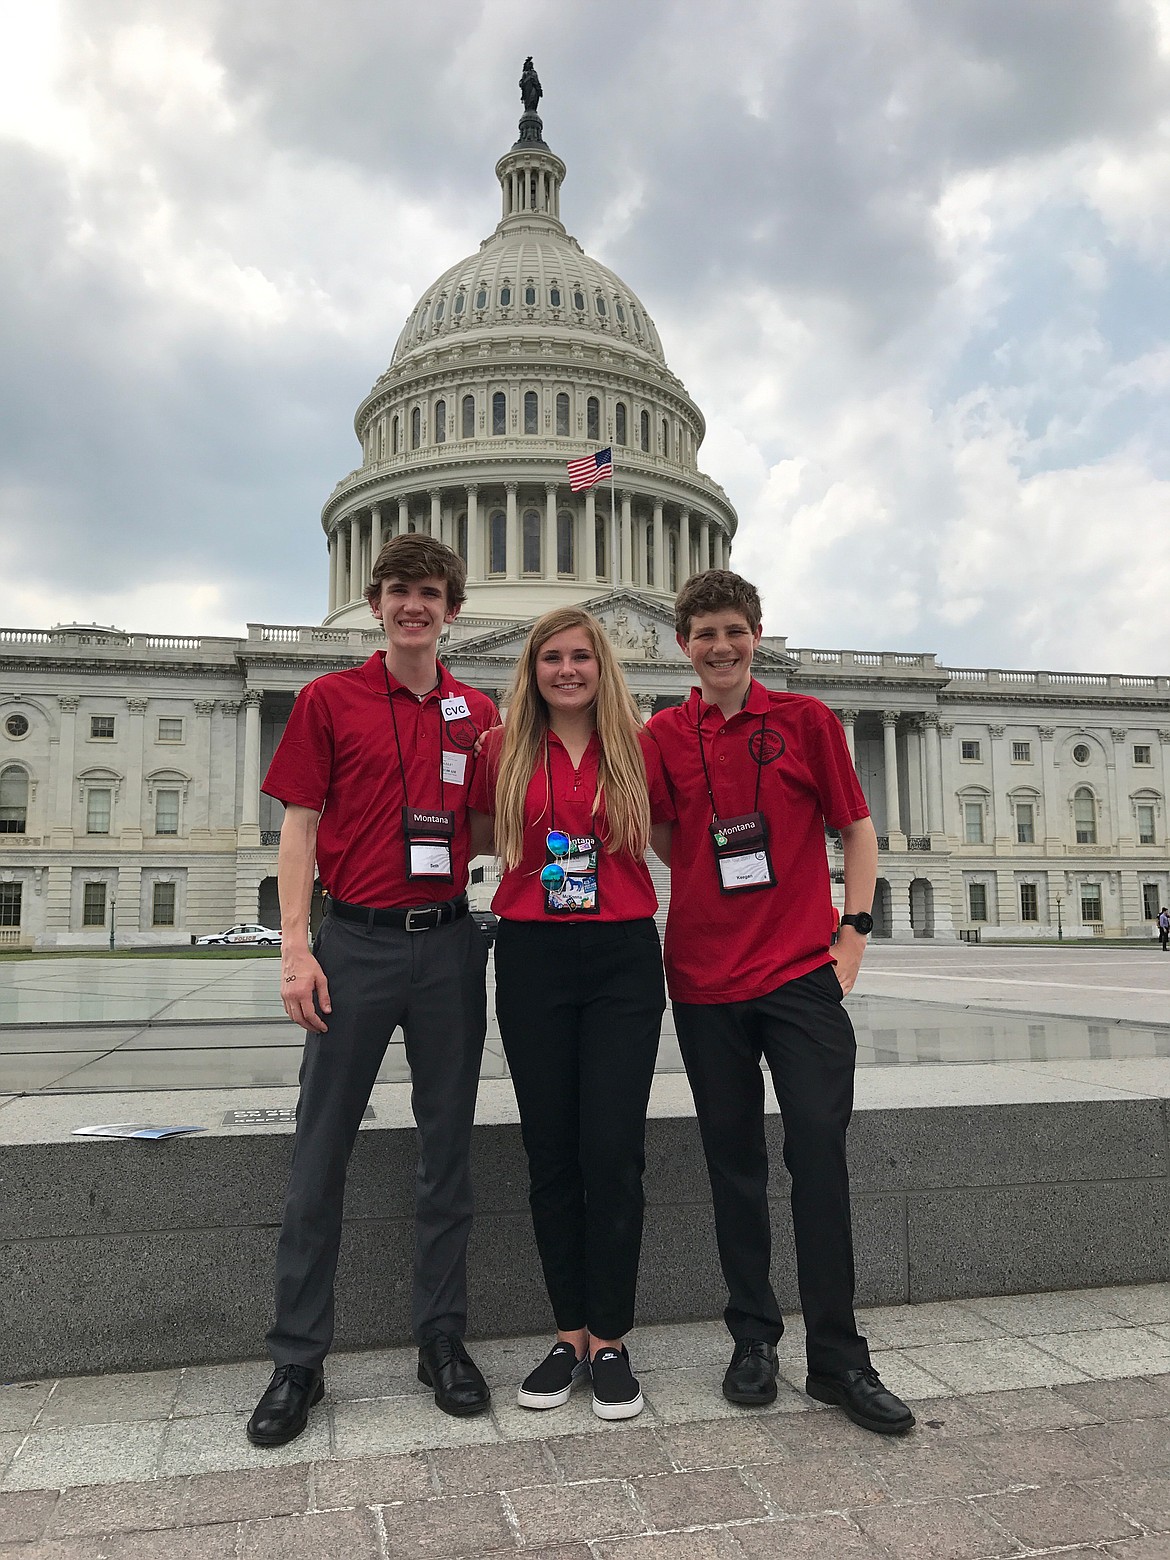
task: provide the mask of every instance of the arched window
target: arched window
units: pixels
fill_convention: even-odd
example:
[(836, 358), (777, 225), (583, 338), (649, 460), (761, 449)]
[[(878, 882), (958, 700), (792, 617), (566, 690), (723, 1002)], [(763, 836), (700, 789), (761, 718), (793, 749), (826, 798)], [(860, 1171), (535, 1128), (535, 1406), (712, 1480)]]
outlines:
[(1074, 793), (1073, 802), (1075, 836), (1076, 844), (1095, 845), (1097, 841), (1096, 799), (1091, 789), (1087, 787), (1079, 787)]
[(596, 441), (600, 439), (600, 407), (598, 398), (591, 396), (587, 402), (587, 438)]
[(385, 458), (386, 432), (385, 420), (381, 419), (377, 426), (377, 440), (378, 460)]
[(507, 406), (505, 393), (497, 391), (492, 398), (492, 435), (502, 435), (506, 433), (506, 424)]
[(466, 303), (466, 294), (461, 290), (457, 295), (454, 302), (453, 313), (454, 317), (458, 318), (462, 316), (464, 312)]
[(522, 518), (522, 543), (523, 573), (528, 574), (539, 574), (541, 570), (541, 515), (536, 509), (525, 509)]
[(536, 434), (538, 430), (538, 398), (536, 392), (530, 391), (524, 394), (524, 434)]
[(598, 317), (604, 319), (607, 315), (607, 305), (604, 297), (601, 293), (595, 294), (595, 306)]
[(595, 520), (595, 570), (599, 579), (605, 578), (607, 574), (607, 532), (606, 523), (603, 517), (597, 516)]
[(568, 394), (562, 392), (556, 396), (556, 436), (561, 437), (568, 437), (570, 433), (570, 402)]
[(626, 318), (624, 309), (620, 299), (615, 299), (615, 310), (618, 321), (624, 326)]
[(571, 575), (575, 573), (575, 517), (570, 511), (562, 510), (557, 515), (557, 570), (560, 575)]
[(418, 329), (418, 334), (420, 337), (424, 334), (428, 322), (429, 306), (424, 306), (419, 316)]
[(582, 313), (585, 309), (585, 300), (583, 292), (578, 289), (573, 292), (573, 308)]
[(0, 833), (21, 834), (26, 833), (28, 801), (28, 775), (24, 769), (14, 765), (0, 771)]
[(456, 535), (456, 542), (455, 549), (466, 565), (468, 561), (468, 518), (466, 512), (462, 512), (457, 516), (455, 529)]
[(491, 513), (489, 520), (489, 572), (494, 575), (503, 575), (506, 571), (506, 516), (503, 511), (497, 510)]
[(512, 299), (511, 289), (509, 285), (505, 285), (500, 288), (499, 299), (501, 308), (506, 308), (510, 307)]
[(434, 310), (434, 321), (436, 326), (441, 322), (444, 316), (445, 308), (445, 302), (441, 298), (436, 304)]
[(476, 294), (475, 301), (475, 307), (478, 311), (487, 308), (488, 296), (487, 289), (481, 286)]
[(664, 456), (669, 456), (670, 452), (670, 444), (669, 425), (668, 420), (664, 418), (661, 425), (662, 437), (662, 452)]
[(392, 453), (396, 455), (400, 450), (400, 428), (399, 417), (395, 415), (392, 421)]
[(466, 439), (473, 438), (475, 434), (475, 397), (469, 394), (463, 397), (462, 404), (462, 436)]
[(421, 442), (421, 409), (415, 406), (411, 413), (411, 449), (418, 449)]
[(560, 287), (552, 286), (549, 291), (549, 299), (550, 307), (558, 310), (562, 304), (562, 297)]
[(440, 400), (435, 403), (434, 415), (435, 442), (440, 443), (446, 442), (446, 406), (444, 400)]
[(524, 288), (524, 302), (526, 307), (534, 307), (537, 300), (536, 287), (529, 285)]
[(640, 417), (640, 447), (643, 452), (649, 452), (650, 446), (650, 416), (648, 410), (642, 410)]
[(617, 444), (624, 446), (627, 442), (627, 411), (625, 403), (618, 401), (615, 406), (615, 439)]

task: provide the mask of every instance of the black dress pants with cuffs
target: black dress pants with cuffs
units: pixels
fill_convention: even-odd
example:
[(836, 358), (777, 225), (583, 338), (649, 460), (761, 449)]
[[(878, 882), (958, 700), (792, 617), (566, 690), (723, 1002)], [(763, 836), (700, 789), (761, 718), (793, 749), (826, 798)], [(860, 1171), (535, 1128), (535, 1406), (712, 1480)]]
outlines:
[(566, 1331), (587, 1327), (596, 1338), (620, 1338), (632, 1327), (642, 1232), (645, 1121), (665, 1001), (659, 937), (653, 919), (621, 922), (555, 923), (500, 920), (495, 947), (496, 1003), (502, 1039), (515, 1089), (530, 1172), (530, 1202), (534, 1232), (557, 1327)]
[(858, 1334), (853, 1307), (855, 1281), (845, 1133), (852, 1113), (856, 1041), (832, 964), (827, 964), (761, 997), (746, 1002), (712, 1005), (673, 1003), (678, 1039), (694, 1097), (712, 1190), (718, 1250), (730, 1297), (724, 1319), (735, 1340), (778, 1341), (784, 1322), (770, 1280), (771, 1237), (761, 1055), (771, 1072), (784, 1128), (784, 1159), (792, 1180), (791, 1198), (799, 1289), (806, 1330), (809, 1371), (832, 1374), (869, 1365), (867, 1342)]
[(473, 1210), (469, 1150), (486, 1024), (486, 941), (470, 915), (427, 931), (365, 926), (327, 916), (314, 948), (328, 981), (332, 1008), (326, 1034), (307, 1034), (301, 1071), (295, 1142), (276, 1260), (276, 1316), (267, 1340), (274, 1363), (320, 1366), (333, 1340), (335, 1275), (342, 1230), (343, 1201), (348, 1160), (391, 1034), (401, 1024), (410, 1071), (419, 1153), (415, 1181), (415, 1240), (411, 1313), (413, 1335), (419, 1344), (439, 1333), (466, 1330), (466, 1250)]

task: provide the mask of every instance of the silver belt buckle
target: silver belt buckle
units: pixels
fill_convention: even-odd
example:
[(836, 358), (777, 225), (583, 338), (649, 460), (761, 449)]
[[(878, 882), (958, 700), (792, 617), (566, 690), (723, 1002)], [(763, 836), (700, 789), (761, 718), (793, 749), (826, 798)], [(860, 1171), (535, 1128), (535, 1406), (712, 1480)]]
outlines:
[[(427, 906), (406, 910), (405, 929), (413, 933), (433, 929), (440, 924), (440, 906)], [(415, 916), (422, 918), (434, 916), (434, 920), (420, 919), (416, 925)]]

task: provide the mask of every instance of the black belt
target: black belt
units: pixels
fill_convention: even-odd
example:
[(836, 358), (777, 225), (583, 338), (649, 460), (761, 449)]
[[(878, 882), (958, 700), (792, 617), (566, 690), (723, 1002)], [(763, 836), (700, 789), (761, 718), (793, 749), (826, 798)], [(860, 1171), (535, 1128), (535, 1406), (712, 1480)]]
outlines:
[(396, 927), (413, 933), (431, 930), (468, 915), (469, 907), (466, 893), (450, 901), (409, 908), (372, 908), (340, 901), (331, 897), (327, 901), (327, 913), (343, 920), (363, 923), (369, 927)]

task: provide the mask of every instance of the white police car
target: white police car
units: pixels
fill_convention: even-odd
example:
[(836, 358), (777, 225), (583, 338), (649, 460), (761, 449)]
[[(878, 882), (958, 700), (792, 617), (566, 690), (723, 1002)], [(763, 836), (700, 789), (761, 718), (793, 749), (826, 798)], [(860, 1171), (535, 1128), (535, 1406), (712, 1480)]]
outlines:
[(197, 937), (193, 940), (195, 946), (248, 946), (269, 947), (281, 945), (281, 931), (256, 924), (240, 923), (220, 933)]

